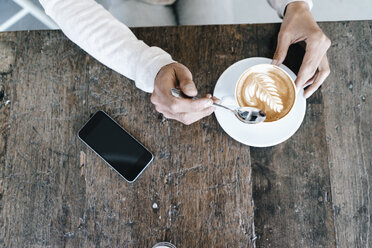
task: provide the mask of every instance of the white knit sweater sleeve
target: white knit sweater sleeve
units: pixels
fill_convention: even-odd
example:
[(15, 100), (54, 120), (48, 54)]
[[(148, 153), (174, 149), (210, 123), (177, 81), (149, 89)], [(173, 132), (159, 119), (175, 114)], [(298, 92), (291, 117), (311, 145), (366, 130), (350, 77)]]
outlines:
[(310, 9), (312, 8), (313, 4), (312, 0), (267, 0), (272, 7), (276, 10), (278, 14), (281, 18), (284, 16), (284, 12), (287, 5), (290, 3), (298, 1), (302, 1), (307, 3), (308, 4)]
[(40, 2), (45, 9), (46, 13), (58, 24), (66, 36), (92, 56), (105, 65), (130, 79), (134, 80), (137, 87), (141, 90), (152, 93), (154, 86), (154, 80), (158, 72), (163, 66), (174, 62), (169, 54), (157, 47), (150, 47), (142, 41), (138, 40), (128, 27), (114, 18), (113, 16), (100, 5), (93, 0), (40, 0)]

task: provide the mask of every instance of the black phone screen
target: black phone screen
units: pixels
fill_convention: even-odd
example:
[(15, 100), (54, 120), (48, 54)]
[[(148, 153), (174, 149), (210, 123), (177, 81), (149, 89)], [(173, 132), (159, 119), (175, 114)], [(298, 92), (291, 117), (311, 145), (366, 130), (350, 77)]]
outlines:
[(153, 156), (146, 148), (135, 139), (112, 119), (107, 114), (102, 111), (97, 111), (93, 116), (78, 133), (78, 136), (92, 149), (122, 176), (130, 182), (134, 181), (152, 160)]

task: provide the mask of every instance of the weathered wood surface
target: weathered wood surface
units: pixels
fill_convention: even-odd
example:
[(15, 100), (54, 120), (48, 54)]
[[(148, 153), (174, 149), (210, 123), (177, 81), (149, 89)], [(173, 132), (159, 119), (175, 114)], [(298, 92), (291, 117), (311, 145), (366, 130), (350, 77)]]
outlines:
[(372, 247), (372, 20), (362, 22), (352, 22), (334, 23), (330, 25), (324, 24), (320, 26), (331, 36), (333, 43), (329, 53), (329, 60), (333, 71), (322, 90), (324, 105), (323, 113), (326, 118), (325, 124), (327, 144), (328, 158), (330, 173), (330, 180), (332, 187), (332, 192), (335, 228), (337, 236), (336, 240), (339, 247)]
[[(137, 90), (131, 81), (107, 69), (70, 42), (59, 31), (0, 33), (0, 82), (5, 94), (0, 100), (0, 162), (0, 245), (6, 247), (150, 247), (158, 241), (171, 241), (179, 247), (253, 247), (252, 237), (257, 235), (256, 246), (264, 247), (370, 247), (370, 214), (372, 210), (371, 195), (371, 122), (372, 116), (371, 93), (371, 21), (357, 22), (323, 23), (322, 27), (334, 43), (328, 54), (333, 72), (322, 88), (308, 103), (307, 115), (301, 128), (291, 139), (276, 147), (261, 149), (243, 146), (228, 137), (219, 126), (214, 117), (209, 117), (188, 127), (172, 121), (163, 124), (150, 103), (148, 95)], [(174, 58), (188, 66), (192, 72), (201, 94), (211, 92), (218, 77), (230, 64), (243, 58), (255, 56), (271, 57), (275, 47), (278, 24), (150, 28), (133, 29), (139, 37), (149, 44), (160, 46), (172, 54)], [(77, 140), (76, 132), (92, 113), (102, 108), (155, 153), (155, 161), (134, 184), (129, 185), (113, 172), (93, 153)], [(303, 52), (299, 47), (293, 47), (285, 63), (296, 72)], [(345, 116), (351, 122), (344, 122), (340, 116)], [(143, 118), (148, 111), (150, 117)], [(152, 207), (155, 202), (159, 208)]]
[[(323, 97), (319, 90), (307, 103), (307, 112), (303, 124), (293, 137), (280, 145), (268, 148), (251, 148), (251, 158), (253, 182), (253, 195), (255, 207), (255, 224), (259, 247), (335, 247), (335, 241), (331, 197), (331, 188), (329, 180), (329, 171), (327, 157), (327, 146), (324, 127), (325, 117), (323, 113)], [(258, 30), (258, 35), (261, 39), (259, 46), (259, 56), (271, 57), (274, 52), (276, 45), (276, 37), (272, 35), (279, 31), (279, 26), (263, 25)], [(285, 62), (293, 71), (297, 74), (304, 52), (301, 46), (293, 45)]]
[[(14, 55), (15, 61), (10, 72), (4, 72), (6, 92), (12, 104), (3, 107), (10, 126), (2, 132), (6, 144), (2, 150), (1, 185), (2, 195), (0, 244), (9, 247), (47, 246), (56, 247), (150, 247), (160, 241), (170, 241), (180, 247), (250, 247), (253, 234), (253, 210), (249, 148), (236, 142), (225, 134), (212, 116), (188, 127), (171, 121), (163, 125), (149, 100), (150, 95), (137, 90), (131, 81), (106, 68), (86, 54), (57, 31), (40, 32), (1, 34), (1, 41), (14, 45), (15, 49), (8, 52)], [(241, 58), (250, 48), (245, 46), (241, 37), (240, 48), (229, 43), (205, 42), (196, 49), (194, 45), (199, 39), (204, 40), (217, 33), (234, 35), (235, 31), (228, 28), (205, 27), (201, 28), (154, 29), (150, 34), (148, 29), (140, 29), (135, 32), (151, 43), (160, 44), (192, 69), (201, 94), (211, 92), (218, 77), (228, 65), (235, 61), (234, 55), (225, 52), (234, 47)], [(127, 184), (101, 160), (77, 139), (76, 133), (93, 112), (101, 108), (112, 116), (126, 129), (145, 144), (155, 155), (155, 160), (134, 184)], [(216, 51), (221, 58), (211, 60), (211, 51)], [(86, 161), (80, 162), (80, 152), (86, 153)], [(250, 28), (243, 28), (244, 32), (251, 33)], [(154, 202), (159, 207), (153, 208)]]

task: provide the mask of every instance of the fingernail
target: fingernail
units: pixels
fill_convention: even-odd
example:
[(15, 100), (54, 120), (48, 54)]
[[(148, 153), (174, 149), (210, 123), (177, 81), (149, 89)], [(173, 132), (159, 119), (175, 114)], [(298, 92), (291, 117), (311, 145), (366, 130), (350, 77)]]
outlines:
[(278, 61), (279, 60), (273, 59), (271, 64), (276, 65), (277, 65)]
[(206, 103), (204, 105), (204, 107), (208, 107), (212, 106), (213, 102), (212, 100), (210, 100), (206, 101)]
[(207, 98), (212, 98), (212, 95), (211, 94), (207, 94)]
[(311, 94), (310, 93), (305, 91), (303, 95), (305, 99), (309, 98)]
[(186, 90), (195, 90), (195, 87), (190, 83), (188, 84), (186, 84), (185, 87)]

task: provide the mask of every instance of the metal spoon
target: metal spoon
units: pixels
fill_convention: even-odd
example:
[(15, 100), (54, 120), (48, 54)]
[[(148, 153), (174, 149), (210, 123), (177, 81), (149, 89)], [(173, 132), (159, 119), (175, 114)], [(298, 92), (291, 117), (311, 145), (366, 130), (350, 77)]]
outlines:
[[(234, 109), (232, 109), (226, 106), (220, 104), (214, 103), (213, 104), (214, 106), (222, 108), (230, 111), (234, 113), (234, 114), (238, 119), (244, 123), (249, 124), (256, 124), (262, 122), (266, 119), (266, 115), (262, 110), (252, 107), (241, 107)], [(178, 97), (191, 98), (183, 93), (179, 89), (173, 88), (171, 90), (172, 95), (178, 98)], [(192, 99), (199, 99), (196, 97), (192, 97)]]

